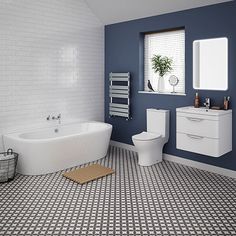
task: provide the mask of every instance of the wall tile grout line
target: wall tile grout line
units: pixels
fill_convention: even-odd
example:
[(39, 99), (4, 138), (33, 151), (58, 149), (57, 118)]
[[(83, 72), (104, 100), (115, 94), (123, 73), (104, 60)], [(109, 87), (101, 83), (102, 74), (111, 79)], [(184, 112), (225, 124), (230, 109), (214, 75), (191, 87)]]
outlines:
[[(83, 0), (68, 0), (62, 4), (61, 1), (43, 1), (39, 4), (35, 1), (22, 0), (18, 2), (6, 1), (8, 4), (0, 4), (1, 27), (0, 32), (0, 80), (0, 135), (11, 132), (23, 132), (26, 128), (29, 130), (45, 127), (51, 127), (55, 126), (55, 122), (47, 122), (46, 118), (49, 114), (53, 115), (62, 114), (62, 121), (66, 122), (72, 119), (81, 121), (86, 120), (104, 121), (104, 27)], [(0, 141), (0, 150), (4, 149), (3, 148)]]

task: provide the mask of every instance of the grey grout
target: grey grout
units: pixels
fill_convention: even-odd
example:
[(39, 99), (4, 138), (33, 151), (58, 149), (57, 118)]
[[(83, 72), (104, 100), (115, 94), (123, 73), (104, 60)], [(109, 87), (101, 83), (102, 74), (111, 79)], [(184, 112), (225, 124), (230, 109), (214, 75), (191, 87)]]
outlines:
[[(150, 235), (182, 235), (236, 235), (236, 180), (230, 178), (171, 162), (165, 161), (149, 167), (142, 167), (138, 165), (138, 155), (134, 152), (116, 147), (110, 146), (106, 157), (94, 162), (114, 169), (116, 173), (83, 185), (75, 183), (63, 177), (64, 171), (42, 176), (29, 176), (17, 175), (14, 181), (8, 183), (0, 184), (0, 236), (21, 235), (45, 235), (49, 236), (66, 235), (110, 236), (115, 235), (139, 236)], [(88, 163), (77, 167), (71, 168), (65, 171), (87, 166), (92, 163)]]

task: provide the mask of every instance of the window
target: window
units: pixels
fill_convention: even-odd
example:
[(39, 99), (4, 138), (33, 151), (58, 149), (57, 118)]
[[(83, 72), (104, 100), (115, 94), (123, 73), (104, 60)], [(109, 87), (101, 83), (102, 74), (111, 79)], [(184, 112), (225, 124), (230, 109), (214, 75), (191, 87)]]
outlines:
[(172, 70), (168, 73), (163, 76), (163, 83), (161, 93), (170, 93), (173, 91), (173, 87), (169, 84), (169, 79), (171, 75), (175, 75), (179, 81), (175, 88), (176, 93), (183, 94), (185, 93), (185, 32), (184, 28), (179, 30), (175, 30), (155, 33), (146, 34), (144, 38), (144, 91), (150, 91), (147, 85), (149, 80), (154, 90), (158, 92), (158, 87), (159, 73), (155, 73), (152, 67), (152, 57), (155, 55), (160, 55), (163, 57), (165, 56), (172, 59)]

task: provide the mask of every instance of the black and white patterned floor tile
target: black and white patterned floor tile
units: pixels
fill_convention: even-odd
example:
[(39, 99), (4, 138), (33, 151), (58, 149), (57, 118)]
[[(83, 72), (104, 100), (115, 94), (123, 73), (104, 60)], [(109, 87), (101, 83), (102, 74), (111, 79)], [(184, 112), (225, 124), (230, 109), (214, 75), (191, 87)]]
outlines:
[(62, 172), (41, 176), (26, 176), (18, 175), (14, 181), (8, 183), (0, 184), (0, 235), (75, 235), (111, 235), (188, 235), (236, 235), (236, 180), (174, 163), (165, 161), (150, 167), (140, 167), (137, 163), (137, 153), (114, 147), (110, 147), (108, 154), (105, 158), (95, 162), (115, 169), (116, 173), (81, 186), (63, 177)]

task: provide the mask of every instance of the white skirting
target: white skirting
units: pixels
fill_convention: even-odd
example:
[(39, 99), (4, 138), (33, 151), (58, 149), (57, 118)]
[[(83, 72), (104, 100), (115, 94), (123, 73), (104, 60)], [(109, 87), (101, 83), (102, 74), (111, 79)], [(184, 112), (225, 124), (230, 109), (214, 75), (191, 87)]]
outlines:
[[(165, 160), (174, 162), (188, 166), (211, 172), (229, 177), (236, 178), (236, 171), (231, 170), (219, 167), (216, 166), (203, 163), (176, 156), (167, 154), (164, 153), (163, 159)], [(111, 140), (110, 143), (111, 146), (114, 146), (122, 148), (133, 151), (137, 151), (135, 150), (135, 146)]]

